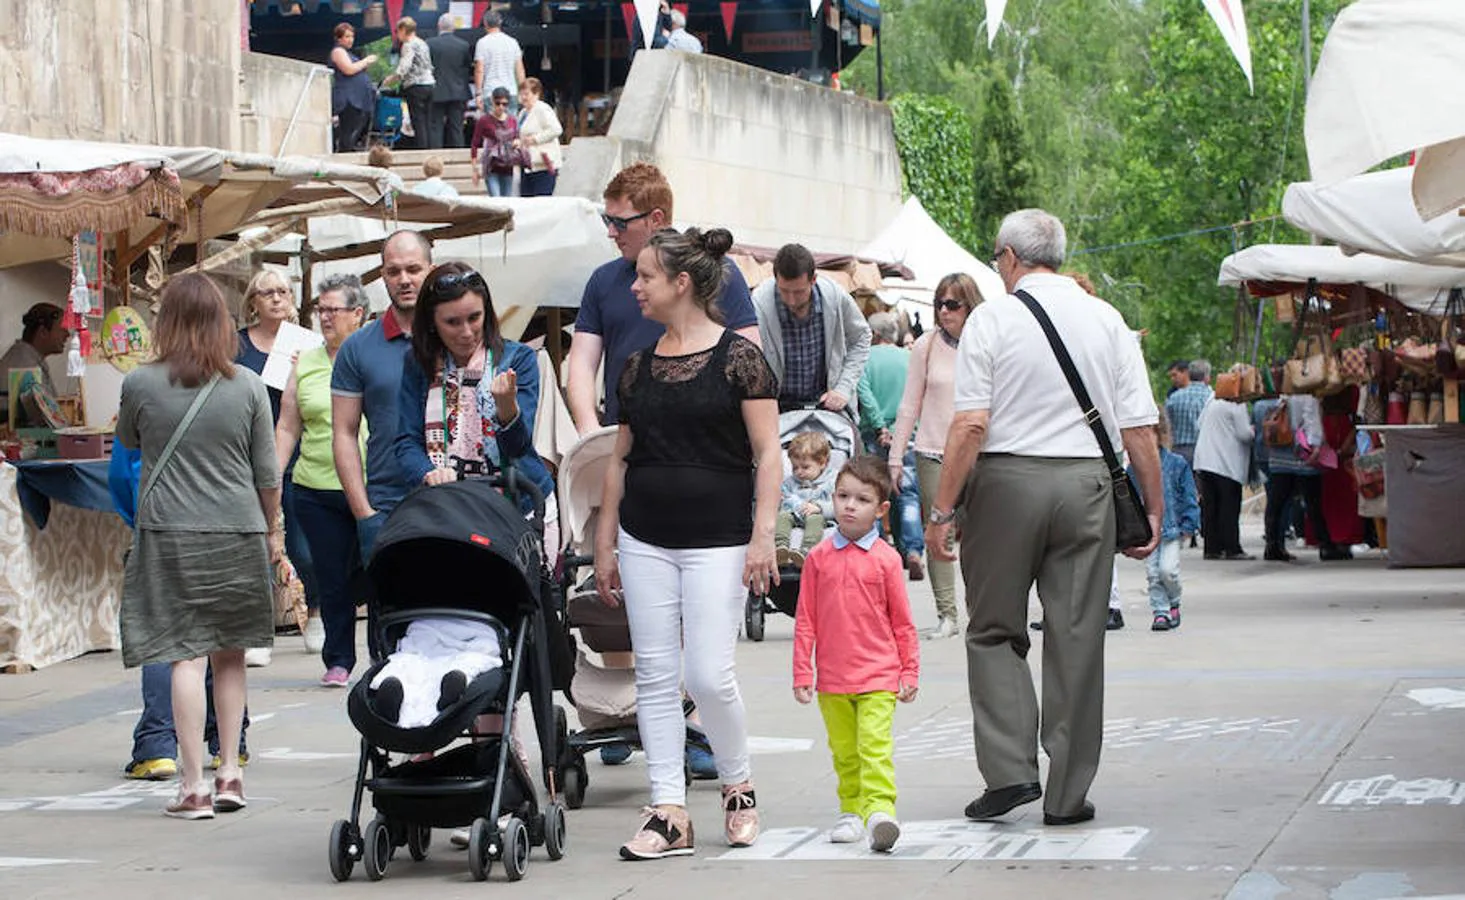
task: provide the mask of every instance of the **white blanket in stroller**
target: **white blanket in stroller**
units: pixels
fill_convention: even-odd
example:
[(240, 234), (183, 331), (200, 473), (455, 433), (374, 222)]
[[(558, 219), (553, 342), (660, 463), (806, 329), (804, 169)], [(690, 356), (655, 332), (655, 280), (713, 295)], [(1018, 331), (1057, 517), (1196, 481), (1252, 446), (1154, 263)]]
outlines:
[(376, 691), (387, 678), (397, 678), (403, 686), (403, 700), (397, 724), (405, 729), (430, 725), (437, 718), (443, 678), (450, 671), (461, 671), (469, 682), (482, 673), (503, 666), (498, 632), (487, 624), (451, 619), (434, 618), (412, 621), (392, 654), (369, 686)]

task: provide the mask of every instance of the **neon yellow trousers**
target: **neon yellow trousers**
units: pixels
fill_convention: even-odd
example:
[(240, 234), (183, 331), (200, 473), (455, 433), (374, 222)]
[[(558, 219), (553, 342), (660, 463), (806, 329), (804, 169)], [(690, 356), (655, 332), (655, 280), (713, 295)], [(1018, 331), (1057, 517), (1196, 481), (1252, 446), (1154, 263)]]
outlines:
[(866, 820), (874, 811), (895, 815), (896, 788), (893, 757), (893, 717), (897, 699), (894, 692), (875, 691), (861, 694), (818, 693), (818, 703), (825, 722), (837, 781), (841, 813), (855, 814)]

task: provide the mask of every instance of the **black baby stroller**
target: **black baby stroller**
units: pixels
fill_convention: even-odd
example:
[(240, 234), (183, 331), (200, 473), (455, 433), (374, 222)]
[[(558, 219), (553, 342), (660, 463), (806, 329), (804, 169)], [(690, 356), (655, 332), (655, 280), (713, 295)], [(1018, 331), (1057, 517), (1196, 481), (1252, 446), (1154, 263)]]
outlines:
[[(858, 428), (847, 412), (837, 412), (817, 407), (791, 409), (781, 412), (779, 418), (780, 445), (783, 449), (784, 475), (790, 471), (786, 448), (796, 435), (812, 431), (821, 434), (830, 442), (831, 452), (828, 468), (836, 472), (862, 449)], [(796, 615), (801, 570), (796, 566), (781, 566), (779, 584), (770, 584), (766, 593), (761, 596), (750, 588), (745, 607), (744, 632), (749, 640), (757, 642), (764, 640), (766, 614), (777, 612), (792, 617)], [(831, 522), (825, 527), (833, 528), (835, 523)]]
[[(557, 732), (563, 737), (559, 768), (565, 801), (571, 810), (581, 808), (589, 781), (585, 755), (606, 748), (642, 750), (636, 716), (634, 668), (602, 664), (611, 656), (628, 657), (633, 651), (625, 606), (607, 607), (598, 598), (593, 575), (587, 572), (594, 566), (593, 545), (605, 473), (613, 454), (618, 428), (612, 425), (583, 436), (563, 457), (559, 471), (559, 516), (567, 548), (560, 567), (562, 595), (566, 597), (566, 627), (578, 632), (583, 647), (576, 647), (572, 679), (565, 694), (575, 708), (582, 728)], [(689, 724), (686, 733), (686, 745), (712, 753), (705, 733)], [(684, 698), (684, 714), (691, 714), (693, 701)], [(601, 665), (591, 660), (585, 649), (601, 656)], [(693, 772), (684, 764), (684, 777), (690, 785)]]
[[(503, 664), (474, 677), (459, 696), (428, 725), (405, 729), (376, 710), (371, 682), (388, 662), (383, 652), (350, 691), (347, 710), (362, 739), (350, 819), (334, 823), (329, 848), (330, 871), (339, 882), (348, 879), (357, 860), (363, 861), (369, 880), (381, 880), (396, 847), (407, 846), (414, 861), (426, 858), (432, 829), (470, 826), (469, 864), (475, 880), (485, 880), (494, 859), (502, 860), (509, 881), (524, 876), (531, 846), (543, 846), (551, 859), (560, 859), (566, 844), (565, 809), (557, 796), (555, 763), (558, 758), (548, 642), (565, 639), (558, 625), (557, 600), (543, 567), (541, 526), (528, 520), (499, 489), (536, 496), (541, 523), (543, 503), (534, 487), (510, 469), (496, 476), (420, 489), (405, 499), (383, 525), (368, 567), (374, 648), (393, 648), (414, 620), (444, 619), (486, 625), (497, 631)], [(533, 779), (512, 748), (513, 700), (529, 691), (550, 800), (541, 806)], [(473, 725), (479, 714), (502, 714), (499, 733), (477, 733)], [(364, 791), (370, 791), (376, 814), (363, 831), (359, 827)], [(474, 740), (437, 754), (462, 736)], [(388, 753), (419, 755), (394, 762)]]

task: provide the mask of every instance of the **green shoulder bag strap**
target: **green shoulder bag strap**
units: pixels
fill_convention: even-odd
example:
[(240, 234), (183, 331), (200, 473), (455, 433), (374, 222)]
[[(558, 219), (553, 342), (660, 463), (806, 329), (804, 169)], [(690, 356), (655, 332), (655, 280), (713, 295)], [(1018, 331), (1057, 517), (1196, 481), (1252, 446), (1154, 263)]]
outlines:
[(170, 461), (178, 444), (191, 425), (219, 381), (219, 376), (215, 374), (202, 388), (196, 396), (168, 440), (151, 471), (147, 482), (141, 487), (136, 508), (136, 520), (140, 522), (146, 500)]

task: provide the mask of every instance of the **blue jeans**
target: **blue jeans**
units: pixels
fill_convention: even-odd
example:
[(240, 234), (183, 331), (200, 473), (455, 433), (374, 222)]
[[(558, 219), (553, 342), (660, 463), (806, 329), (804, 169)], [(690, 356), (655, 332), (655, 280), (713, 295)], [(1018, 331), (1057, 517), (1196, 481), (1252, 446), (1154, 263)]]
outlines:
[(513, 197), (513, 173), (505, 173), (485, 172), (485, 180), (488, 193), (492, 197)]
[[(135, 727), (132, 762), (154, 759), (173, 759), (177, 757), (177, 742), (172, 715), (171, 696), (171, 663), (153, 663), (142, 666), (141, 681), (143, 710)], [(205, 735), (211, 756), (219, 753), (217, 729), (212, 696), (212, 672), (210, 666), (206, 678), (207, 713)], [(250, 724), (246, 707), (240, 739), (240, 753), (246, 750), (245, 732)]]
[[(908, 449), (903, 462), (901, 482), (895, 492), (893, 505), (894, 521), (897, 543), (903, 556), (912, 553), (923, 554), (925, 549), (924, 540), (924, 524), (922, 519), (914, 453), (914, 449)], [(884, 460), (888, 460), (889, 449), (883, 446), (872, 436), (865, 436), (866, 450)]]
[(297, 485), (294, 490), (297, 518), (316, 564), (315, 570), (324, 636), (322, 660), (326, 668), (339, 667), (352, 672), (356, 661), (355, 643), (356, 599), (351, 590), (352, 580), (362, 564), (357, 524), (342, 491), (313, 489)]
[(1181, 540), (1163, 540), (1146, 561), (1149, 599), (1152, 613), (1167, 613), (1172, 608), (1180, 605), (1182, 590), (1180, 572)]
[(287, 471), (282, 483), (281, 503), (284, 517), (286, 553), (302, 583), (308, 608), (315, 609), (319, 603), (319, 591), (312, 554), (302, 527), (297, 517), (294, 488), (291, 473)]

